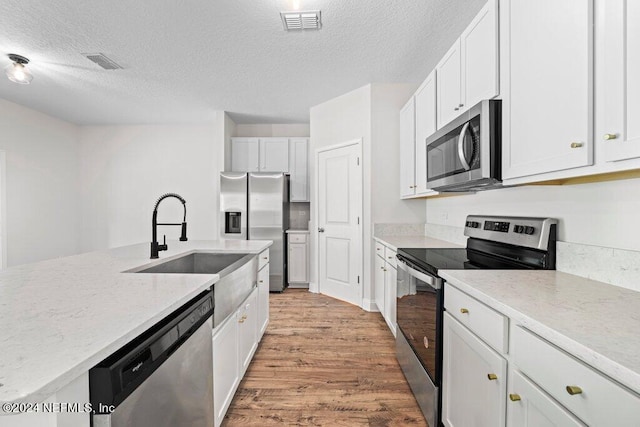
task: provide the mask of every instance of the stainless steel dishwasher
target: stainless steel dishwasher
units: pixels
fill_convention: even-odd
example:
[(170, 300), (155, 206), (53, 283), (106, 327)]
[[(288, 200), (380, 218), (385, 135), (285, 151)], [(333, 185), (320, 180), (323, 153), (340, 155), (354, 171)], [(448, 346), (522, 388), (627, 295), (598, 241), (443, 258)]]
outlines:
[(92, 417), (92, 427), (122, 427), (126, 426), (145, 427), (193, 426), (202, 427), (213, 426), (214, 420), (213, 402), (212, 317), (214, 307), (213, 292), (209, 290), (195, 298), (89, 371), (90, 399), (95, 413)]

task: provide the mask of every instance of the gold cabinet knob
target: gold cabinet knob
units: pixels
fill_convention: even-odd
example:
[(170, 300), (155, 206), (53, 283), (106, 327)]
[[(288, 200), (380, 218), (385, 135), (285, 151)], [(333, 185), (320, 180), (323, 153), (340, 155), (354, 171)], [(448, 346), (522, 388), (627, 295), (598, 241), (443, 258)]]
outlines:
[(522, 400), (521, 399), (521, 397), (517, 394), (509, 394), (509, 399), (514, 402)]
[(580, 387), (576, 386), (567, 386), (566, 389), (567, 393), (571, 395), (575, 395), (582, 394), (582, 390)]
[(617, 135), (615, 134), (605, 134), (603, 138), (605, 140), (612, 140), (617, 138)]
[(263, 283), (263, 280), (259, 280), (259, 283)]
[(263, 257), (264, 260), (268, 260), (270, 258), (266, 257)]
[(487, 375), (487, 378), (492, 381), (495, 380), (499, 379), (498, 378), (496, 374), (491, 373)]
[(469, 310), (465, 308), (461, 308), (460, 311), (460, 313), (464, 314), (468, 314), (469, 312)]
[(574, 143), (571, 143), (570, 147), (573, 148), (579, 148), (583, 146), (583, 143), (576, 142), (572, 142)]
[(380, 251), (382, 249), (380, 248), (376, 248), (377, 251)]

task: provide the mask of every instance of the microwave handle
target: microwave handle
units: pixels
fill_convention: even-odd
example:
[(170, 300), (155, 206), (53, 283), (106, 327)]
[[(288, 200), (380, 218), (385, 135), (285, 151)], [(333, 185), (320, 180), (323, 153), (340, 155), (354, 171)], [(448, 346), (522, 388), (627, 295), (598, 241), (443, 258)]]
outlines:
[(466, 160), (464, 152), (464, 140), (465, 136), (471, 122), (466, 122), (462, 128), (458, 138), (458, 156), (465, 171), (470, 171), (470, 166)]

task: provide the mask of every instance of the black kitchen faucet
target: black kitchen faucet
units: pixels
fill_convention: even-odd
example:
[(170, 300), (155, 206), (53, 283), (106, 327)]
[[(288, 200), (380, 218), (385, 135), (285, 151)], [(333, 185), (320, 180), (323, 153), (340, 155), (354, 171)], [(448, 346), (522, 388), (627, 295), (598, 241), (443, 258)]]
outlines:
[[(157, 225), (166, 226), (182, 226), (180, 241), (187, 241), (186, 230), (187, 230), (186, 215), (186, 201), (179, 195), (175, 193), (168, 193), (161, 196), (157, 201), (153, 210), (152, 223), (151, 259), (157, 259), (159, 251), (164, 251), (168, 249), (166, 242), (166, 235), (164, 235), (163, 244), (159, 244), (157, 240)], [(163, 200), (170, 197), (178, 198), (183, 205), (184, 210), (183, 223), (157, 223), (158, 206)]]

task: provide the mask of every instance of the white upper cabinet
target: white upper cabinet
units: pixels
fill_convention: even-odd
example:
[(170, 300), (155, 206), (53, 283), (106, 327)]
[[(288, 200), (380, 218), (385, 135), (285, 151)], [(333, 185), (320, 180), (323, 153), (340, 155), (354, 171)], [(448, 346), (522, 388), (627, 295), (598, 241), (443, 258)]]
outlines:
[(416, 182), (415, 166), (414, 164), (416, 157), (415, 120), (415, 98), (412, 96), (408, 103), (400, 110), (400, 194), (402, 198), (415, 196)]
[(501, 45), (501, 89), (503, 100), (503, 180), (590, 165), (593, 161), (593, 1), (557, 0), (505, 0), (500, 2)]
[(260, 170), (259, 151), (260, 153), (259, 144), (259, 138), (232, 138), (232, 153), (231, 157), (232, 165), (232, 171), (243, 172), (259, 172)]
[(289, 172), (289, 142), (288, 138), (260, 138), (260, 172)]
[(460, 37), (461, 63), (461, 111), (465, 111), (484, 99), (490, 99), (496, 97), (499, 93), (499, 62), (498, 13), (497, 0), (489, 0)]
[(232, 150), (231, 160), (232, 164), (232, 171), (241, 172), (289, 172), (289, 138), (232, 138), (231, 144)]
[(436, 122), (436, 74), (434, 70), (422, 84), (413, 96), (400, 112), (400, 192), (401, 198), (409, 198), (419, 196), (426, 196), (439, 194), (426, 187), (427, 173), (426, 138), (433, 134), (437, 129)]
[(436, 72), (432, 71), (415, 94), (415, 195), (432, 195), (439, 194), (435, 191), (427, 188), (427, 162), (426, 139), (433, 134), (437, 130), (436, 115)]
[(290, 201), (295, 202), (309, 202), (308, 165), (308, 138), (290, 138), (290, 145), (289, 167), (290, 177)]
[(436, 67), (437, 79), (437, 124), (439, 128), (445, 125), (460, 114), (460, 110), (463, 105), (461, 97), (461, 63), (460, 40), (459, 38), (446, 54)]
[(491, 99), (499, 94), (499, 62), (498, 13), (497, 0), (489, 0), (436, 67), (437, 79), (437, 124), (439, 129), (483, 99)]
[(599, 54), (602, 61), (602, 75), (599, 83), (603, 85), (602, 96), (598, 101), (603, 103), (598, 129), (603, 133), (595, 137), (603, 139), (604, 160), (610, 162), (640, 157), (640, 2), (636, 0), (607, 0), (599, 3), (599, 12), (603, 28)]
[(290, 174), (290, 202), (309, 202), (308, 158), (308, 138), (277, 138), (273, 137), (263, 138), (249, 138), (233, 137), (231, 141), (231, 160), (233, 172), (281, 172)]

